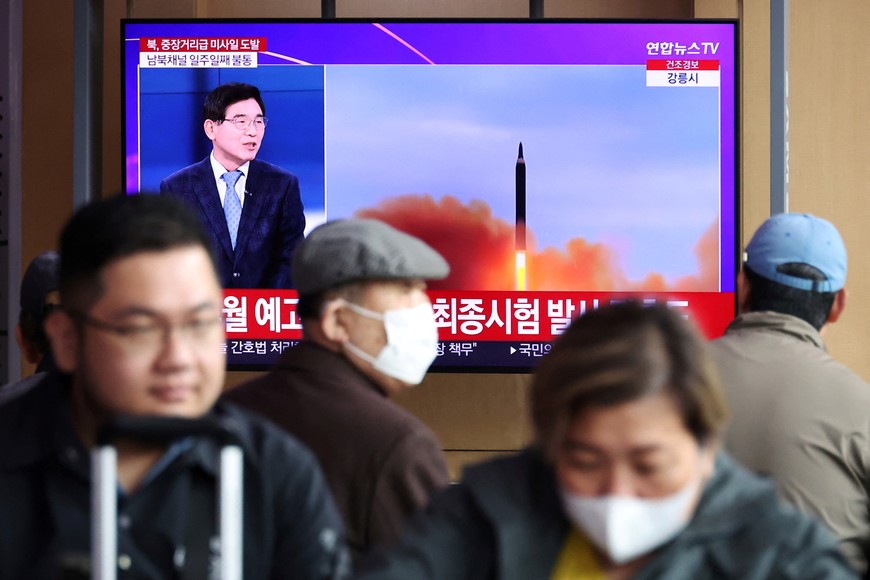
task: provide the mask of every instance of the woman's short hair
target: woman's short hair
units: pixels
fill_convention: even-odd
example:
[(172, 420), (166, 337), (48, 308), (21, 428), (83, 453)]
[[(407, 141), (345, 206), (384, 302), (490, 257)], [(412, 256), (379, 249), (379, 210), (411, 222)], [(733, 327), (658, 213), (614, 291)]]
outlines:
[(718, 435), (727, 419), (727, 412), (717, 373), (703, 336), (679, 312), (662, 305), (646, 306), (633, 301), (602, 307), (578, 317), (556, 341), (551, 351), (541, 362), (534, 374), (531, 391), (531, 410), (536, 442), (549, 460), (554, 459), (573, 417), (591, 407), (615, 405), (659, 394), (670, 395), (677, 405), (687, 430), (702, 444)]

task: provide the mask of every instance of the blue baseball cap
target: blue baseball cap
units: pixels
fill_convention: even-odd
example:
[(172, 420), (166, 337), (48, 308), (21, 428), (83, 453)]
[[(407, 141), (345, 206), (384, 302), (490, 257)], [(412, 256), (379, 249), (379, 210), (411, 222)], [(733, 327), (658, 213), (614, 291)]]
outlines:
[[(746, 249), (746, 265), (755, 273), (768, 279), (796, 289), (819, 292), (836, 292), (844, 287), (847, 269), (847, 256), (844, 242), (835, 227), (828, 221), (810, 214), (780, 213), (766, 220), (753, 236)], [(814, 267), (824, 274), (826, 280), (816, 281), (789, 275), (778, 270), (781, 265), (799, 263)]]

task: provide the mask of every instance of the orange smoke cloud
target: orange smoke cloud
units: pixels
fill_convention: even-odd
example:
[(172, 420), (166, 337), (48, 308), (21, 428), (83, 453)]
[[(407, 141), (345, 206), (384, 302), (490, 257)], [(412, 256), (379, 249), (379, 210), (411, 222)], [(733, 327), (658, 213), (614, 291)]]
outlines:
[(440, 252), (451, 266), (450, 276), (442, 281), (430, 281), (429, 286), (434, 289), (458, 289), (503, 290), (514, 288), (514, 226), (494, 217), (488, 205), (480, 200), (465, 205), (453, 196), (443, 196), (439, 202), (430, 195), (405, 195), (385, 200), (373, 208), (358, 211), (357, 216), (378, 219), (421, 239)]
[[(378, 219), (423, 240), (442, 254), (452, 267), (448, 279), (430, 282), (431, 289), (480, 290), (513, 290), (515, 286), (515, 254), (514, 225), (494, 216), (486, 202), (477, 199), (466, 205), (454, 197), (445, 195), (438, 202), (430, 195), (404, 195), (384, 200), (376, 207), (359, 210), (356, 216)], [(614, 252), (606, 244), (588, 242), (581, 238), (573, 238), (562, 250), (550, 247), (537, 252), (533, 231), (527, 230), (528, 290), (639, 291), (715, 291), (718, 287), (718, 218), (701, 237), (695, 251), (699, 266), (699, 275), (683, 277), (670, 285), (661, 274), (651, 273), (639, 282), (630, 281), (619, 266)]]
[(719, 286), (719, 221), (718, 216), (712, 225), (704, 232), (695, 248), (695, 253), (699, 267), (699, 276), (691, 276), (679, 279), (675, 284), (674, 289), (680, 291), (715, 291)]

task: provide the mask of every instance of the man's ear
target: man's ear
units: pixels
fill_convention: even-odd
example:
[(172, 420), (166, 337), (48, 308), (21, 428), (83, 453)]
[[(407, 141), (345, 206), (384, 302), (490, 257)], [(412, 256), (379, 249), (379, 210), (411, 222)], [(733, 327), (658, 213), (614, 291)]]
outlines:
[(79, 358), (78, 353), (80, 346), (80, 337), (75, 322), (67, 313), (60, 309), (56, 309), (49, 313), (44, 323), (45, 330), (51, 346), (51, 350), (58, 368), (67, 373), (72, 373), (76, 370)]
[(834, 301), (825, 324), (836, 323), (845, 309), (848, 295), (846, 289), (844, 288), (835, 293)]
[(31, 364), (36, 364), (41, 360), (42, 356), (36, 344), (26, 339), (23, 334), (22, 328), (20, 324), (16, 324), (15, 329), (15, 335), (16, 341), (26, 361)]
[(327, 340), (337, 345), (342, 344), (350, 339), (343, 314), (342, 301), (339, 299), (333, 299), (325, 303), (319, 322), (320, 331)]
[(742, 269), (737, 276), (737, 298), (738, 314), (742, 314), (750, 311), (750, 302), (751, 286), (748, 278)]
[(209, 140), (213, 141), (215, 138), (215, 130), (216, 122), (210, 119), (206, 119), (203, 124), (203, 128), (205, 133)]

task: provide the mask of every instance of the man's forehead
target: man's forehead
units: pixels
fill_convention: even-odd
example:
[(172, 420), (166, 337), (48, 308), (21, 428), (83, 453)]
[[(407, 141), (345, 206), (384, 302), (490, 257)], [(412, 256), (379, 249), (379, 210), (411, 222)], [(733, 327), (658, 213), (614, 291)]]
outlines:
[(109, 262), (100, 271), (99, 277), (102, 295), (96, 304), (109, 301), (114, 308), (126, 304), (153, 305), (156, 307), (178, 309), (192, 308), (206, 301), (215, 301), (219, 306), (222, 295), (219, 281), (213, 264), (206, 250), (197, 244), (164, 250), (137, 252)]
[(259, 115), (262, 115), (262, 110), (256, 100), (252, 98), (238, 101), (227, 106), (227, 114), (242, 114), (251, 113)]

